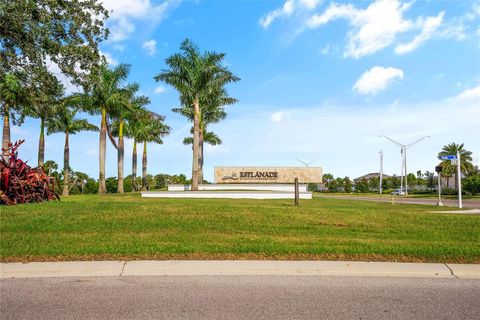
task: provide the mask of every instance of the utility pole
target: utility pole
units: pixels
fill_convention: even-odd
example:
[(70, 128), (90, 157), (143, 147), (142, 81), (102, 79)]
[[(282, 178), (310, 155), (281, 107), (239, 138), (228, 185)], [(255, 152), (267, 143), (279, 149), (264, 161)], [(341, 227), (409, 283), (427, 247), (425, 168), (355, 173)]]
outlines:
[(383, 173), (383, 152), (382, 150), (379, 152), (380, 156), (380, 174), (379, 181), (379, 193), (382, 194), (382, 189)]
[(392, 139), (386, 136), (381, 135), (378, 137), (382, 137), (385, 138), (401, 148), (402, 161), (401, 178), (401, 192), (403, 189), (403, 175), (405, 178), (405, 195), (408, 195), (408, 191), (407, 174), (408, 176), (407, 167), (407, 162), (406, 153), (407, 149), (411, 147), (426, 138), (431, 137), (429, 136), (425, 136), (406, 145)]

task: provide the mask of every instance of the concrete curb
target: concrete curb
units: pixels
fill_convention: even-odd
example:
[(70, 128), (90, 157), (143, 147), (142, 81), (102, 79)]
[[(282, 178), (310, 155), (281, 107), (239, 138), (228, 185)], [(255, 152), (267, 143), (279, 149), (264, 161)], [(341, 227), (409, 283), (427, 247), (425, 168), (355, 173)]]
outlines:
[(211, 275), (236, 276), (251, 275), (308, 276), (369, 276), (392, 277), (420, 277), (443, 278), (480, 278), (480, 264), (465, 265), (461, 264), (417, 263), (367, 262), (341, 261), (263, 261), (229, 260), (225, 261), (175, 260), (170, 261), (89, 261), (15, 263), (0, 263), (0, 279), (11, 278), (68, 277), (115, 276), (194, 276)]

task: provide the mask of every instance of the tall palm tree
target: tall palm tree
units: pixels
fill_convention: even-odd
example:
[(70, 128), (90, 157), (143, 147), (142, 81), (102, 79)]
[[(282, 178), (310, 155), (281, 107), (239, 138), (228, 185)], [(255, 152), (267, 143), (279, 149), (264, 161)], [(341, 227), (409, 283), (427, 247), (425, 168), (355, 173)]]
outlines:
[[(458, 151), (461, 157), (456, 161), (460, 161), (460, 169), (462, 173), (466, 174), (474, 170), (474, 166), (472, 162), (471, 152), (464, 149), (464, 144), (457, 144), (453, 142), (444, 146), (438, 154), (438, 158), (440, 161), (442, 156), (453, 155), (457, 155)], [(442, 167), (442, 174), (455, 176), (455, 189), (459, 188), (458, 187), (457, 165), (452, 165), (450, 160), (443, 160), (440, 164)]]
[[(127, 78), (129, 71), (129, 65), (125, 64), (121, 64), (113, 69), (109, 69), (108, 65), (102, 64), (99, 68), (97, 73), (92, 76), (90, 87), (85, 93), (81, 95), (82, 103), (86, 112), (93, 114), (101, 114), (101, 120), (99, 142), (99, 187), (98, 194), (106, 194), (105, 168), (106, 150), (106, 137), (108, 129), (108, 125), (107, 118), (109, 114), (115, 113), (117, 109), (123, 106), (124, 102), (125, 89), (120, 88), (123, 81)], [(109, 133), (112, 144), (117, 147), (115, 142)]]
[[(239, 100), (228, 96), (226, 90), (222, 87), (211, 87), (201, 95), (200, 100), (202, 106), (199, 118), (199, 127), (200, 131), (199, 136), (199, 181), (203, 182), (204, 149), (204, 142), (209, 143), (204, 136), (207, 132), (207, 127), (209, 124), (216, 123), (226, 118), (227, 114), (224, 108), (226, 106), (235, 104)], [(190, 104), (187, 97), (181, 97), (182, 107), (172, 109), (173, 112), (179, 113), (191, 121), (193, 121), (193, 114), (192, 110), (189, 106)], [(214, 139), (211, 135), (208, 139)]]
[(147, 143), (152, 142), (159, 144), (163, 144), (163, 140), (161, 138), (167, 135), (170, 131), (170, 127), (163, 123), (165, 117), (152, 113), (151, 112), (149, 117), (142, 119), (141, 124), (139, 127), (140, 129), (137, 137), (139, 142), (143, 142), (142, 170), (142, 191), (147, 191), (147, 185), (146, 181), (147, 175)]
[(62, 195), (67, 197), (69, 193), (69, 179), (70, 169), (69, 160), (70, 156), (69, 149), (69, 136), (77, 133), (81, 131), (99, 131), (98, 127), (90, 123), (85, 119), (81, 119), (75, 118), (79, 108), (71, 108), (68, 104), (68, 98), (61, 102), (55, 109), (53, 116), (48, 119), (47, 126), (47, 135), (55, 133), (65, 133), (64, 158), (64, 168), (63, 172), (64, 176), (64, 181)]
[[(148, 105), (150, 102), (149, 98), (145, 96), (134, 96), (139, 89), (139, 85), (135, 83), (126, 87), (125, 102), (125, 106), (119, 109), (112, 115), (113, 121), (111, 128), (114, 136), (118, 137), (117, 159), (118, 175), (118, 187), (117, 189), (119, 193), (123, 193), (124, 189), (123, 184), (124, 180), (123, 176), (124, 172), (124, 136), (134, 138), (135, 166), (136, 164), (136, 144), (134, 130), (134, 122), (146, 112), (144, 106)], [(132, 183), (132, 189), (135, 187)], [(136, 166), (135, 168), (135, 176), (136, 174)]]
[(188, 38), (181, 43), (180, 50), (182, 52), (174, 54), (166, 59), (166, 63), (170, 69), (162, 71), (153, 78), (157, 81), (162, 81), (172, 86), (178, 91), (185, 101), (188, 101), (188, 106), (193, 110), (193, 125), (194, 129), (193, 142), (192, 190), (198, 190), (199, 178), (199, 152), (200, 132), (201, 96), (207, 92), (211, 88), (220, 88), (229, 83), (241, 80), (233, 74), (228, 68), (222, 65), (225, 54), (220, 54), (213, 52), (207, 52), (201, 53), (197, 46), (192, 43)]

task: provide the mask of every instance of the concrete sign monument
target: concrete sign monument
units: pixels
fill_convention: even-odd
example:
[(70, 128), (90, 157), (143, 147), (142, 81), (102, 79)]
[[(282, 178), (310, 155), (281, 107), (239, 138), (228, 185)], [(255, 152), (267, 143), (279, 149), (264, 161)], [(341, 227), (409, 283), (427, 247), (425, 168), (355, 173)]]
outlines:
[(266, 183), (270, 184), (283, 183), (293, 183), (296, 177), (300, 183), (321, 183), (323, 173), (321, 167), (215, 167), (214, 178), (216, 184), (231, 184)]

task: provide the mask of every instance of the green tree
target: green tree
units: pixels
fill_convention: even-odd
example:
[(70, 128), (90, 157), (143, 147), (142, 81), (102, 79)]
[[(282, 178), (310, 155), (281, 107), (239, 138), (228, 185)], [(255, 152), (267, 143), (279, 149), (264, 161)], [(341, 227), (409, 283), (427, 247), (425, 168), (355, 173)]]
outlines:
[(366, 193), (369, 191), (369, 187), (368, 182), (365, 178), (362, 179), (355, 182), (355, 192), (360, 193)]
[(424, 175), (424, 180), (425, 184), (430, 191), (433, 191), (437, 184), (437, 180), (434, 173), (432, 172), (426, 171)]
[(6, 148), (11, 141), (10, 130), (10, 120), (12, 120), (14, 124), (19, 124), (23, 122), (24, 115), (22, 110), (28, 103), (27, 94), (22, 86), (22, 82), (20, 78), (22, 74), (17, 72), (13, 73), (0, 73), (0, 98), (1, 114), (3, 118), (2, 148)]
[(116, 177), (108, 177), (106, 180), (106, 189), (108, 193), (117, 193), (118, 182)]
[(380, 182), (379, 177), (374, 177), (368, 181), (369, 192), (370, 191), (376, 191), (378, 192), (380, 186)]
[(77, 82), (81, 82), (85, 74), (93, 70), (99, 60), (98, 44), (107, 37), (108, 31), (104, 26), (104, 21), (108, 16), (108, 12), (99, 1), (90, 0), (54, 1), (39, 0), (35, 1), (0, 1), (0, 74), (15, 72), (19, 70), (32, 75), (39, 70), (46, 70), (52, 62), (58, 65), (62, 73), (71, 77)]
[(187, 102), (189, 107), (193, 109), (193, 125), (194, 129), (193, 142), (192, 190), (198, 190), (200, 174), (199, 170), (200, 142), (200, 118), (202, 106), (201, 103), (201, 97), (211, 90), (218, 88), (223, 88), (226, 84), (240, 80), (222, 64), (225, 54), (220, 54), (213, 52), (207, 52), (201, 53), (197, 46), (193, 44), (190, 40), (186, 39), (182, 43), (180, 47), (181, 52), (168, 57), (165, 61), (169, 68), (161, 72), (153, 78), (157, 81), (162, 81), (174, 87), (180, 94), (181, 102)]
[(462, 186), (465, 191), (470, 193), (473, 195), (480, 194), (480, 175), (478, 174), (474, 174), (465, 178), (462, 182)]
[(99, 187), (98, 194), (104, 194), (107, 192), (105, 178), (106, 141), (107, 130), (113, 145), (117, 148), (116, 143), (112, 136), (107, 122), (107, 118), (110, 114), (114, 114), (124, 105), (125, 97), (125, 89), (121, 88), (122, 82), (127, 78), (129, 71), (129, 66), (125, 64), (121, 64), (110, 70), (106, 64), (102, 64), (99, 69), (98, 73), (92, 76), (91, 80), (91, 84), (88, 90), (83, 94), (77, 96), (78, 100), (83, 105), (84, 110), (92, 114), (101, 114), (101, 120), (99, 142)]
[(70, 166), (69, 137), (81, 131), (98, 131), (98, 127), (90, 123), (85, 119), (77, 119), (76, 115), (79, 109), (69, 106), (69, 98), (65, 98), (56, 108), (52, 117), (48, 119), (47, 126), (47, 134), (49, 135), (55, 133), (65, 133), (64, 158), (64, 164), (63, 168), (64, 178), (62, 196), (68, 196), (69, 192), (69, 182)]
[(151, 118), (144, 119), (140, 126), (137, 138), (139, 142), (143, 142), (142, 170), (142, 189), (143, 191), (147, 190), (148, 185), (147, 180), (147, 143), (153, 142), (159, 144), (163, 144), (163, 140), (161, 138), (167, 135), (170, 131), (170, 127), (164, 124), (164, 117), (162, 116), (151, 114)]
[(344, 191), (347, 193), (351, 193), (352, 191), (352, 182), (348, 176), (346, 176), (346, 178), (345, 176), (343, 180), (344, 182)]
[[(465, 149), (464, 148), (464, 144), (457, 144), (453, 142), (444, 146), (438, 154), (438, 159), (442, 160), (441, 157), (451, 155), (457, 155), (458, 151), (460, 155), (460, 169), (463, 174), (467, 174), (471, 171), (474, 170), (474, 166), (472, 162), (471, 152)], [(453, 174), (455, 177), (455, 188), (458, 189), (458, 181), (456, 165), (452, 165), (451, 160), (443, 160), (440, 164), (442, 167), (442, 174), (451, 175)]]

